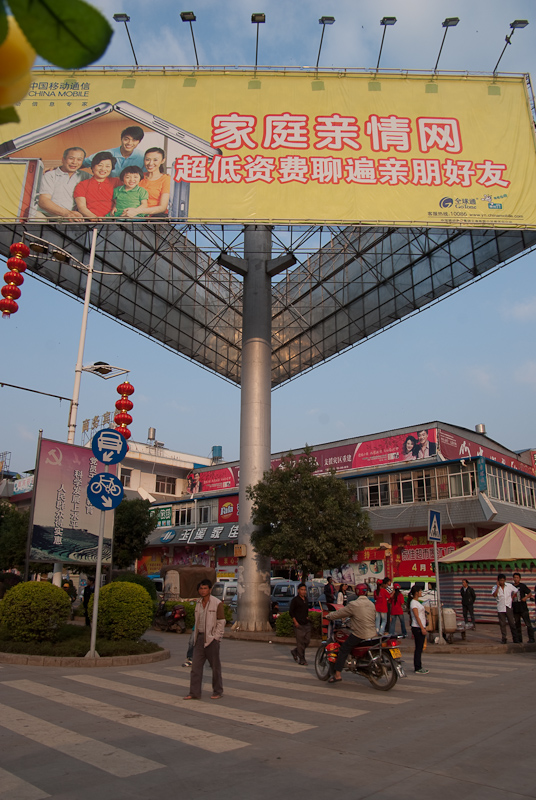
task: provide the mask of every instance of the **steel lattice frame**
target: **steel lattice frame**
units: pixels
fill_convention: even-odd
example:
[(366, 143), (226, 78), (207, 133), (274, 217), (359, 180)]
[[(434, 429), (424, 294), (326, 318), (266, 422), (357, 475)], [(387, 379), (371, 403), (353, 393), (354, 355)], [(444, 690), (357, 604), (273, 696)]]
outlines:
[[(289, 226), (272, 229), (273, 257), (292, 251), (298, 260), (296, 266), (279, 276), (272, 282), (272, 387), (279, 386), (332, 357), (378, 333), (536, 247), (536, 230), (464, 230), (417, 228)], [(181, 226), (162, 224), (100, 225), (95, 268), (113, 275), (94, 274), (91, 302), (94, 307), (235, 384), (240, 384), (242, 313), (242, 279), (216, 262), (221, 252), (242, 256), (242, 232), (239, 226)], [(88, 261), (90, 238), (87, 225), (32, 224), (0, 227), (0, 252), (8, 256), (10, 244), (28, 231), (66, 250), (84, 264)], [(29, 258), (29, 269), (42, 279), (79, 298), (84, 296), (85, 276), (78, 267), (55, 261)]]

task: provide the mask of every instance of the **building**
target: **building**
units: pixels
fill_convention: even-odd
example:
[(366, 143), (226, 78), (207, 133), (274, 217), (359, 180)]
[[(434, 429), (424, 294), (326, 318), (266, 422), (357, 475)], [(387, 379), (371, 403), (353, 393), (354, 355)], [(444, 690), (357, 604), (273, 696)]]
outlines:
[[(509, 521), (536, 530), (536, 480), (534, 466), (535, 451), (529, 450), (517, 453), (488, 437), (483, 425), (474, 430), (436, 421), (414, 426), (313, 446), (313, 453), (319, 464), (318, 475), (333, 469), (356, 492), (359, 500), (368, 513), (374, 534), (370, 547), (349, 555), (349, 561), (335, 577), (353, 583), (363, 580), (373, 584), (386, 573), (397, 581), (434, 580), (433, 549), (427, 538), (429, 508), (441, 511), (442, 540), (438, 547), (439, 557)], [(238, 538), (238, 502), (239, 462), (232, 462), (196, 469), (190, 478), (187, 494), (173, 501), (159, 503), (160, 523), (149, 539), (141, 571), (157, 571), (158, 565), (173, 563), (200, 563), (216, 566), (219, 575), (234, 575), (238, 562), (234, 555), (233, 544)], [(272, 456), (272, 467), (277, 467), (285, 453), (277, 453)], [(283, 565), (274, 564), (274, 570), (280, 572)], [(304, 450), (292, 450), (297, 457)]]

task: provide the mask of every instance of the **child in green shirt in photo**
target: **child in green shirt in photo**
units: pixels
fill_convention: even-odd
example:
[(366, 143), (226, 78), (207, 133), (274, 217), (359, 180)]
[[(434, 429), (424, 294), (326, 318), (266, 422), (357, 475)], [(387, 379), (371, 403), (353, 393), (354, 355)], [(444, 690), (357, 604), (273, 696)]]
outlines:
[(113, 205), (112, 210), (108, 216), (113, 216), (117, 217), (126, 216), (125, 211), (132, 208), (139, 209), (140, 213), (136, 216), (144, 216), (143, 212), (148, 208), (148, 191), (138, 185), (144, 175), (143, 171), (137, 166), (129, 166), (124, 168), (120, 175), (121, 185), (115, 188), (113, 194)]

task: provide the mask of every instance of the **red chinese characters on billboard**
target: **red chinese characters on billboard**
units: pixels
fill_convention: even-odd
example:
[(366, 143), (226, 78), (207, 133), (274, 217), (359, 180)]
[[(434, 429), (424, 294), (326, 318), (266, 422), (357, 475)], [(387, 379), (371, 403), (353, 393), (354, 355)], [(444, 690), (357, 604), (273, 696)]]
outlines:
[(534, 469), (530, 466), (516, 459), (512, 458), (486, 447), (447, 431), (439, 429), (439, 447), (442, 454), (447, 460), (451, 459), (466, 458), (481, 456), (494, 461), (501, 465), (513, 468), (530, 474), (534, 474)]
[(226, 498), (220, 498), (218, 502), (218, 523), (233, 522), (239, 522), (239, 506), (238, 495)]
[[(413, 578), (417, 581), (420, 577), (424, 578), (434, 576), (434, 552), (433, 543), (428, 541), (427, 532), (423, 531), (414, 535), (410, 534), (396, 533), (392, 534), (393, 555), (392, 559), (393, 573), (394, 578)], [(439, 559), (464, 545), (463, 538), (465, 534), (464, 529), (443, 530), (441, 541), (437, 547)]]
[(436, 428), (419, 430), (409, 433), (365, 441), (356, 445), (352, 463), (352, 468), (373, 467), (382, 464), (413, 461), (436, 455)]

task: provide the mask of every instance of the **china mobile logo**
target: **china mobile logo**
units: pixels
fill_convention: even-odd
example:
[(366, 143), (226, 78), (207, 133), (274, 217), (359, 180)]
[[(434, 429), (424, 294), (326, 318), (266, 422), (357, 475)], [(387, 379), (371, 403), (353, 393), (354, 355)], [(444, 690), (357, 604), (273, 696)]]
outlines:
[(232, 502), (227, 502), (221, 507), (221, 511), (220, 512), (222, 517), (225, 517), (230, 515), (234, 513), (234, 506)]

